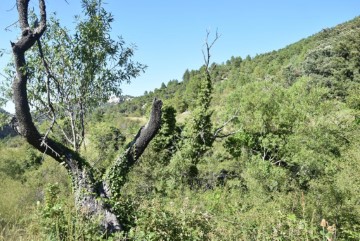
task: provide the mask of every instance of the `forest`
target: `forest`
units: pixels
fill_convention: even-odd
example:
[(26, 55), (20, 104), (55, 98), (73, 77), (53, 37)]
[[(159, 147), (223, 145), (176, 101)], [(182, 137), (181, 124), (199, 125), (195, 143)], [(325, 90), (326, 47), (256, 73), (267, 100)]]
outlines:
[(109, 34), (113, 17), (98, 0), (82, 0), (85, 17), (77, 19), (76, 34), (68, 30), (56, 16), (46, 12), (44, 0), (39, 0), (40, 16), (27, 9), (29, 0), (18, 0), (20, 38), (11, 45), (14, 57), (3, 72), (9, 79), (1, 87), (0, 100), (14, 99), (16, 109), (15, 116), (0, 110), (0, 240), (246, 240), (360, 240), (360, 17), (327, 29), (278, 50), (244, 58), (235, 56), (223, 63), (211, 63), (211, 49), (220, 39), (217, 33), (208, 33), (204, 51), (204, 65), (194, 70), (185, 70), (181, 80), (172, 80), (138, 97), (123, 96), (118, 103), (107, 103), (111, 95), (121, 96), (120, 86), (145, 70), (145, 65), (132, 61), (134, 52), (122, 39), (114, 41)]

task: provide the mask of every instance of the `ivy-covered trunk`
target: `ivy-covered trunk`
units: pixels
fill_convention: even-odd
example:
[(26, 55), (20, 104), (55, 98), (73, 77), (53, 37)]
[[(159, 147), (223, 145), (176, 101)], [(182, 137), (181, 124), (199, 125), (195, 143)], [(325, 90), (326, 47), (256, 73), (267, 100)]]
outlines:
[(92, 219), (99, 222), (99, 230), (107, 234), (110, 234), (122, 230), (122, 226), (118, 220), (118, 218), (108, 203), (109, 198), (103, 187), (102, 182), (96, 182), (93, 177), (91, 169), (84, 168), (83, 170), (75, 169), (71, 170), (70, 174), (73, 180), (73, 187), (75, 199), (75, 203), (76, 207), (80, 214), (87, 218)]

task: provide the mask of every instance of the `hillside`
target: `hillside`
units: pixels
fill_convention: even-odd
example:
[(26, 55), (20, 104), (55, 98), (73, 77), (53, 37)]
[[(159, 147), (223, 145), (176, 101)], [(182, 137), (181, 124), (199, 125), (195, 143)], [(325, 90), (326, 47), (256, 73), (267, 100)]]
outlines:
[(8, 121), (9, 113), (8, 113), (4, 110), (0, 108), (0, 139), (11, 136), (15, 136), (17, 133), (7, 124), (5, 123)]
[[(360, 187), (360, 17), (350, 21), (320, 32), (276, 51), (245, 58), (233, 57), (224, 63), (213, 64), (209, 67), (212, 84), (207, 83), (206, 65), (197, 70), (185, 70), (182, 80), (172, 80), (158, 88), (143, 95), (118, 104), (108, 104), (95, 109), (87, 119), (88, 132), (81, 153), (101, 175), (109, 164), (125, 147), (126, 140), (131, 140), (148, 115), (153, 97), (164, 100), (162, 128), (128, 176), (116, 207), (121, 216), (125, 231), (123, 239), (132, 240), (360, 240), (360, 209), (359, 205)], [(74, 218), (73, 199), (65, 169), (36, 152), (16, 136), (1, 143), (0, 162), (1, 189), (6, 195), (0, 195), (0, 237), (14, 237), (18, 235), (36, 240), (52, 237), (56, 240), (63, 234), (70, 240), (80, 233), (90, 239), (94, 240), (92, 225), (88, 227), (86, 221)]]
[[(228, 93), (232, 93), (235, 85), (242, 84), (252, 81), (258, 81), (262, 80), (280, 83), (285, 86), (289, 86), (293, 84), (298, 80), (305, 76), (327, 77), (328, 72), (335, 71), (335, 67), (341, 67), (340, 63), (336, 63), (339, 54), (347, 54), (338, 52), (343, 51), (350, 51), (353, 49), (341, 49), (342, 44), (346, 45), (352, 42), (356, 41), (356, 37), (359, 33), (360, 23), (359, 17), (332, 28), (324, 29), (320, 32), (298, 42), (290, 45), (280, 50), (258, 55), (253, 57), (248, 56), (244, 59), (240, 57), (233, 57), (224, 63), (220, 63), (213, 64), (212, 78), (215, 85), (216, 100), (211, 105), (218, 106), (222, 99), (226, 99)], [(198, 89), (197, 83), (197, 77), (200, 77), (200, 70), (185, 70), (182, 80), (172, 80), (153, 91), (146, 92), (143, 96), (135, 98), (131, 104), (127, 103), (119, 106), (120, 112), (139, 115), (145, 112), (140, 110), (147, 103), (151, 102), (152, 98), (157, 97), (167, 101), (171, 105), (175, 107), (178, 113), (193, 108), (192, 102)], [(321, 69), (322, 68), (333, 68), (333, 70)], [(352, 63), (345, 63), (349, 65)]]

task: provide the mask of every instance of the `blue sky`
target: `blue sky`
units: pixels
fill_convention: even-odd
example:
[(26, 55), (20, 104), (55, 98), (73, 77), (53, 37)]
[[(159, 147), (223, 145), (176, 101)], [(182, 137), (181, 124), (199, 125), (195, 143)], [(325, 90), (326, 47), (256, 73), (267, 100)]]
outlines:
[[(138, 95), (160, 86), (162, 82), (166, 83), (170, 80), (175, 79), (181, 80), (183, 74), (186, 69), (198, 69), (203, 63), (202, 50), (207, 30), (216, 33), (216, 28), (221, 35), (212, 52), (212, 62), (223, 63), (232, 56), (252, 56), (281, 48), (318, 32), (325, 28), (332, 27), (340, 23), (350, 20), (359, 15), (360, 0), (232, 0), (135, 0), (106, 0), (105, 8), (114, 14), (113, 36), (121, 35), (127, 43), (133, 43), (137, 45), (134, 59), (149, 66), (147, 71), (129, 85), (123, 84), (123, 94)], [(17, 14), (14, 4), (15, 0), (1, 0), (0, 7), (0, 29), (1, 33), (0, 48), (10, 48), (10, 40), (16, 40), (16, 30), (11, 32), (3, 30), (17, 20)], [(69, 27), (73, 24), (73, 15), (81, 13), (81, 5), (79, 0), (67, 0), (68, 4), (63, 0), (46, 0), (48, 12), (56, 11), (63, 24)], [(0, 59), (0, 68), (2, 68), (9, 57), (6, 56)], [(32, 5), (37, 9), (38, 1), (32, 0)]]

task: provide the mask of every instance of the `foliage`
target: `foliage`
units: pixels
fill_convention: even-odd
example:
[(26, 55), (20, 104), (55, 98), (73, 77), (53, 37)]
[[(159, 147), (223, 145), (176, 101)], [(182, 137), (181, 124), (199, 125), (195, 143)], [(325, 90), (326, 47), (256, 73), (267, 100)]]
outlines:
[(135, 228), (129, 231), (129, 238), (136, 240), (209, 240), (210, 227), (206, 215), (198, 212), (196, 209), (189, 212), (188, 208), (190, 208), (186, 198), (181, 207), (173, 207), (170, 209), (164, 207), (164, 205), (156, 200), (149, 203), (144, 202), (142, 206), (138, 208), (135, 224)]
[[(28, 71), (30, 80), (28, 88), (30, 104), (38, 111), (45, 115), (50, 122), (50, 128), (61, 128), (60, 133), (64, 138), (75, 150), (79, 150), (84, 138), (85, 128), (85, 116), (101, 103), (105, 103), (111, 95), (121, 95), (120, 85), (123, 81), (130, 82), (131, 78), (138, 76), (145, 68), (145, 66), (131, 60), (134, 53), (134, 47), (127, 47), (123, 39), (119, 36), (115, 41), (111, 36), (111, 26), (114, 20), (113, 16), (103, 8), (103, 1), (91, 0), (83, 0), (82, 5), (84, 12), (84, 17), (77, 16), (75, 20), (76, 24), (74, 32), (62, 26), (54, 14), (48, 22), (47, 30), (38, 44), (38, 48), (34, 47), (27, 54)], [(35, 26), (38, 21), (36, 15), (32, 14), (32, 21)], [(58, 120), (54, 126), (53, 120)]]
[[(100, 122), (93, 126), (92, 125), (91, 132), (91, 136), (89, 137), (90, 143), (86, 148), (87, 149), (90, 148), (98, 151), (96, 157), (93, 150), (92, 155), (93, 156), (89, 159), (94, 161), (93, 166), (99, 169), (103, 169), (102, 173), (111, 162), (115, 157), (115, 156), (125, 143), (126, 138), (117, 127), (111, 126), (104, 122)], [(87, 154), (88, 152), (86, 149), (83, 153)]]
[[(197, 70), (186, 70), (182, 82), (174, 80), (145, 95), (114, 105), (102, 105), (87, 120), (89, 130), (86, 134), (84, 155), (88, 157), (95, 168), (104, 168), (122, 146), (125, 138), (132, 138), (139, 126), (145, 122), (142, 116), (150, 110), (145, 104), (156, 96), (163, 99), (166, 104), (163, 113), (161, 130), (144, 154), (122, 182), (123, 186), (114, 207), (122, 219), (125, 231), (118, 235), (118, 239), (137, 240), (360, 240), (359, 177), (360, 161), (359, 46), (360, 17), (307, 38), (277, 51), (246, 58), (233, 57), (224, 64), (210, 65), (210, 83), (204, 67)], [(64, 180), (63, 169), (58, 166), (53, 166), (16, 138), (10, 138), (3, 141), (0, 151), (0, 174), (3, 181), (0, 188), (4, 193), (0, 199), (1, 233), (8, 240), (25, 224), (29, 227), (19, 233), (34, 240), (44, 239), (45, 235), (68, 240), (105, 238), (94, 230), (92, 220), (81, 220), (73, 208), (71, 195), (66, 195), (69, 188), (68, 180)], [(234, 133), (226, 137), (214, 139), (214, 127), (222, 125), (230, 119), (234, 120), (224, 127), (224, 133)], [(39, 181), (41, 175), (45, 175), (44, 183)], [(36, 223), (41, 223), (44, 228), (40, 228)]]
[(2, 127), (6, 124), (8, 117), (7, 113), (1, 109), (0, 110), (0, 128), (4, 128)]
[(152, 151), (158, 154), (157, 158), (159, 162), (166, 166), (169, 162), (172, 156), (176, 150), (176, 147), (178, 140), (180, 132), (179, 128), (176, 125), (176, 111), (173, 107), (169, 106), (164, 106), (162, 109), (162, 125), (160, 131), (154, 139), (152, 145)]
[(39, 227), (35, 227), (41, 229), (41, 234), (44, 235), (43, 239), (58, 240), (103, 240), (102, 233), (97, 229), (96, 220), (89, 220), (85, 217), (79, 214), (79, 210), (76, 210), (72, 203), (72, 199), (63, 199), (64, 195), (61, 194), (61, 190), (58, 184), (54, 183), (47, 186), (45, 192), (45, 196), (43, 205), (39, 204), (38, 209), (33, 218), (39, 220)]
[[(197, 182), (201, 188), (187, 190), (176, 177), (184, 174), (191, 164), (191, 155), (185, 155), (197, 149), (186, 138), (187, 128), (194, 130), (192, 122), (200, 114), (196, 110), (203, 102), (190, 107), (191, 112), (181, 133), (182, 139), (164, 172), (162, 165), (153, 165), (157, 153), (149, 153), (143, 157), (143, 161), (130, 177), (125, 195), (144, 198), (143, 202), (161, 200), (167, 197), (178, 200), (189, 192), (192, 205), (207, 212), (212, 211), (210, 225), (212, 230), (210, 237), (215, 240), (322, 240), (328, 238), (339, 240), (356, 240), (359, 236), (359, 217), (356, 202), (358, 194), (358, 183), (356, 171), (358, 167), (358, 154), (353, 145), (359, 144), (357, 91), (359, 87), (357, 81), (359, 77), (349, 78), (357, 73), (356, 45), (351, 44), (355, 39), (348, 29), (358, 29), (360, 19), (341, 25), (333, 32), (342, 31), (341, 40), (330, 32), (328, 37), (316, 35), (280, 50), (239, 61), (235, 58), (223, 65), (217, 66), (217, 71), (212, 76), (214, 83), (213, 101), (211, 107), (214, 111), (210, 120), (218, 125), (235, 113), (239, 113), (235, 121), (227, 129), (236, 133), (199, 155), (201, 160), (197, 164)], [(178, 88), (179, 96), (186, 96), (185, 91), (190, 89), (191, 78), (201, 79), (200, 75), (193, 76), (187, 70), (184, 75), (185, 79)], [(343, 48), (354, 54), (352, 58), (345, 59), (341, 52)], [(168, 103), (178, 102), (176, 95)], [(324, 47), (330, 44), (329, 53)], [(320, 223), (324, 218), (326, 225)], [(164, 218), (158, 218), (165, 222)]]

